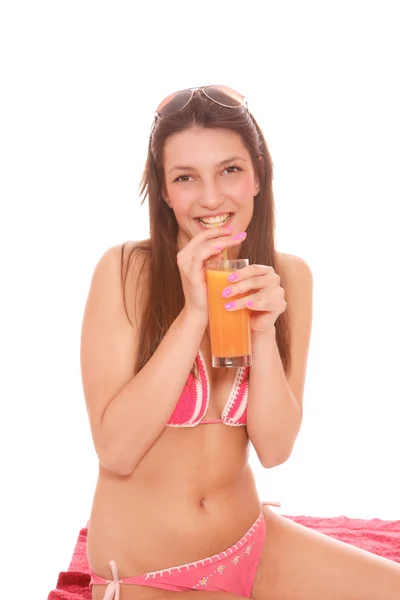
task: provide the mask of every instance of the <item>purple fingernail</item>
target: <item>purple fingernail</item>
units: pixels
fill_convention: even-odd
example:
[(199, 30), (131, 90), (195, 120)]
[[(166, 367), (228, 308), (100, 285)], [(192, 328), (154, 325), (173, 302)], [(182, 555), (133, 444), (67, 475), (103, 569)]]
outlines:
[(237, 234), (233, 237), (234, 240), (241, 241), (245, 239), (247, 235), (247, 233), (245, 232), (241, 232)]
[(248, 307), (252, 307), (253, 305), (253, 303), (250, 299), (248, 302), (247, 300), (247, 305)]
[(221, 252), (222, 251), (222, 247), (213, 247), (219, 252)]
[(229, 302), (224, 305), (226, 309), (229, 309), (227, 310), (234, 308), (235, 304), (235, 302)]
[(231, 293), (232, 289), (230, 288), (225, 288), (221, 293), (224, 298), (229, 296)]
[(232, 282), (237, 280), (238, 276), (236, 273), (233, 273), (227, 277), (228, 281)]

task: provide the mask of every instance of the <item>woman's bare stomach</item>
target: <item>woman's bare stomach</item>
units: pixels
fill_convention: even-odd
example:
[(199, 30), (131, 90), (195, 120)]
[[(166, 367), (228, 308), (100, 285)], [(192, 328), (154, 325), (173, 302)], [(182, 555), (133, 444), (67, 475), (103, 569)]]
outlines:
[(115, 560), (120, 579), (188, 563), (219, 553), (239, 540), (256, 520), (261, 508), (253, 474), (248, 464), (249, 445), (246, 427), (230, 427), (223, 424), (212, 424), (184, 429), (166, 428), (141, 461), (131, 476), (121, 477), (101, 467), (95, 493), (88, 531), (87, 550), (90, 567), (97, 575), (112, 579), (108, 562)]

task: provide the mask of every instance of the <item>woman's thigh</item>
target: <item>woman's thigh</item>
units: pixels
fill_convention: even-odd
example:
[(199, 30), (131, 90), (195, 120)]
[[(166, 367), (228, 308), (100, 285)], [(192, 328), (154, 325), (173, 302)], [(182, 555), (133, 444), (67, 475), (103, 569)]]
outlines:
[(254, 600), (322, 600), (381, 600), (398, 600), (400, 596), (400, 564), (385, 559), (305, 527), (275, 513), (265, 506), (263, 510), (266, 521), (266, 537), (251, 595)]

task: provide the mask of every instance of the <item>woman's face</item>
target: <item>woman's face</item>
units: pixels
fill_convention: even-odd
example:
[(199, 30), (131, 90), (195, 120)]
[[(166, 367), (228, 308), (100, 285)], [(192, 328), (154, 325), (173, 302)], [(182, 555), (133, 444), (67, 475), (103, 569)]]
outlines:
[(254, 198), (259, 191), (259, 182), (254, 171), (250, 155), (239, 134), (227, 129), (218, 128), (208, 129), (196, 127), (172, 135), (166, 140), (164, 148), (165, 200), (174, 212), (179, 227), (177, 240), (179, 249), (188, 243), (199, 231), (212, 227), (227, 225), (233, 229), (233, 234), (246, 230), (252, 217)]

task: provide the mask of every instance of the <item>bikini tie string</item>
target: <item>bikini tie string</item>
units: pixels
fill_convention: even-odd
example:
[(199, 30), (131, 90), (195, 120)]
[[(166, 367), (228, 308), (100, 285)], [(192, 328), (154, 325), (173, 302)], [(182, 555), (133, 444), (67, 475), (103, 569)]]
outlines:
[(113, 581), (110, 581), (107, 585), (105, 593), (103, 600), (120, 600), (120, 585), (121, 581), (118, 578), (118, 574), (115, 562), (112, 560), (109, 564), (113, 577)]

